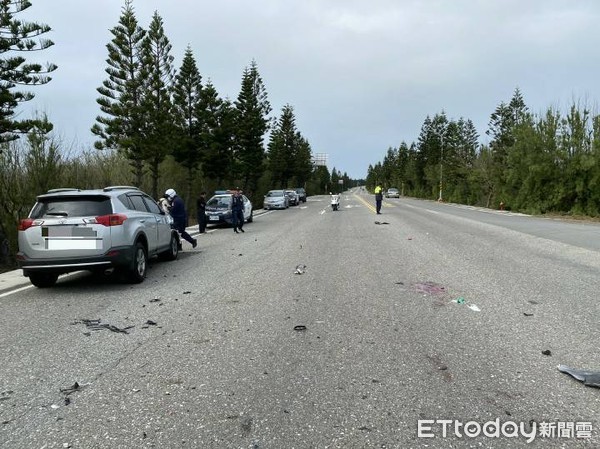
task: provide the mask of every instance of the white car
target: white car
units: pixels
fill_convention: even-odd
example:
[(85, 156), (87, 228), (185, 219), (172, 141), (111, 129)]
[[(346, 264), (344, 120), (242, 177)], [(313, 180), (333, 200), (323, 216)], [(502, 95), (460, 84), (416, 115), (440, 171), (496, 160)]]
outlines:
[(289, 206), (289, 198), (284, 190), (270, 190), (265, 196), (263, 205), (264, 209), (287, 209)]
[(389, 188), (386, 192), (385, 196), (387, 197), (385, 198), (400, 198), (399, 190), (396, 188)]

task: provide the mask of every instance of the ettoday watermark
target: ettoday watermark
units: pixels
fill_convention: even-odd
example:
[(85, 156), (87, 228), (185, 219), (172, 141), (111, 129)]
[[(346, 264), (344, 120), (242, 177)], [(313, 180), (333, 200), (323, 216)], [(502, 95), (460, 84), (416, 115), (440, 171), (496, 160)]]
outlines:
[(422, 438), (445, 438), (453, 436), (459, 438), (474, 438), (482, 436), (489, 438), (525, 438), (528, 444), (539, 438), (573, 438), (586, 439), (592, 437), (592, 422), (544, 422), (538, 423), (534, 422), (528, 423), (509, 421), (501, 422), (499, 417), (494, 420), (483, 423), (475, 421), (463, 422), (459, 420), (442, 419), (430, 420), (418, 420), (417, 437)]

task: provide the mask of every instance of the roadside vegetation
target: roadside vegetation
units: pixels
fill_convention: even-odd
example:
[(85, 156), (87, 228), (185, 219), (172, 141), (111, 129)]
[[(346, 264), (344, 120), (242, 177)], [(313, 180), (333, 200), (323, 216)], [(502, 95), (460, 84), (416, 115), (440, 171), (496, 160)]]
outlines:
[(520, 91), (516, 89), (510, 101), (500, 103), (491, 115), (487, 132), (489, 139), (488, 145), (481, 145), (472, 121), (462, 118), (455, 120), (449, 119), (443, 111), (424, 120), (417, 143), (402, 142), (398, 147), (388, 149), (384, 160), (368, 168), (367, 187), (372, 189), (377, 182), (387, 187), (398, 187), (404, 195), (429, 199), (439, 199), (441, 190), (443, 201), (518, 211), (525, 213), (572, 217), (600, 217), (600, 116), (586, 104), (573, 103), (566, 112), (550, 107), (542, 115), (530, 112)]

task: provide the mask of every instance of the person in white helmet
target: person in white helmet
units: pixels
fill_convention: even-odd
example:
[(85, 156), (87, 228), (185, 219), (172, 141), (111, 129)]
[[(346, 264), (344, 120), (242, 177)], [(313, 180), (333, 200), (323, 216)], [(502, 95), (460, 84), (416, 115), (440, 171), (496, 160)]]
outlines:
[(170, 188), (165, 191), (165, 196), (169, 201), (171, 205), (170, 214), (173, 219), (173, 226), (180, 234), (182, 238), (189, 242), (192, 246), (192, 248), (196, 248), (197, 244), (197, 240), (193, 238), (186, 232), (187, 214), (183, 200), (177, 195), (174, 189)]

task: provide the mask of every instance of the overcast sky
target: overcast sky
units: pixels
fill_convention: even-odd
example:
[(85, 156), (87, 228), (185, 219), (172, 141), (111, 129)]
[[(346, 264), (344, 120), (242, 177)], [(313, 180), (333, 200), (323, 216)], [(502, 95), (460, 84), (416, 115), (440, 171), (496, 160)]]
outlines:
[[(388, 147), (415, 141), (425, 118), (444, 110), (450, 119), (471, 119), (479, 131), (481, 143), (487, 141), (485, 134), (491, 113), (502, 100), (508, 102), (518, 86), (532, 112), (542, 112), (551, 106), (563, 108), (576, 100), (596, 108), (600, 93), (600, 2), (593, 0), (223, 0), (217, 1), (179, 0), (133, 0), (139, 25), (146, 29), (155, 10), (163, 18), (166, 33), (172, 44), (177, 69), (189, 43), (205, 80), (210, 78), (222, 97), (237, 98), (243, 70), (255, 59), (276, 116), (287, 102), (294, 107), (298, 130), (308, 139), (314, 153), (328, 153), (330, 169), (334, 167), (354, 178), (366, 177), (368, 165), (382, 161)], [(48, 36), (56, 46), (34, 57), (59, 65), (50, 84), (35, 89), (36, 98), (25, 105), (23, 116), (37, 111), (46, 112), (55, 126), (55, 133), (69, 146), (90, 147), (95, 139), (89, 130), (99, 112), (96, 89), (106, 77), (106, 45), (111, 39), (110, 29), (117, 25), (125, 0), (31, 0), (33, 5), (19, 19), (46, 23), (54, 29)]]

